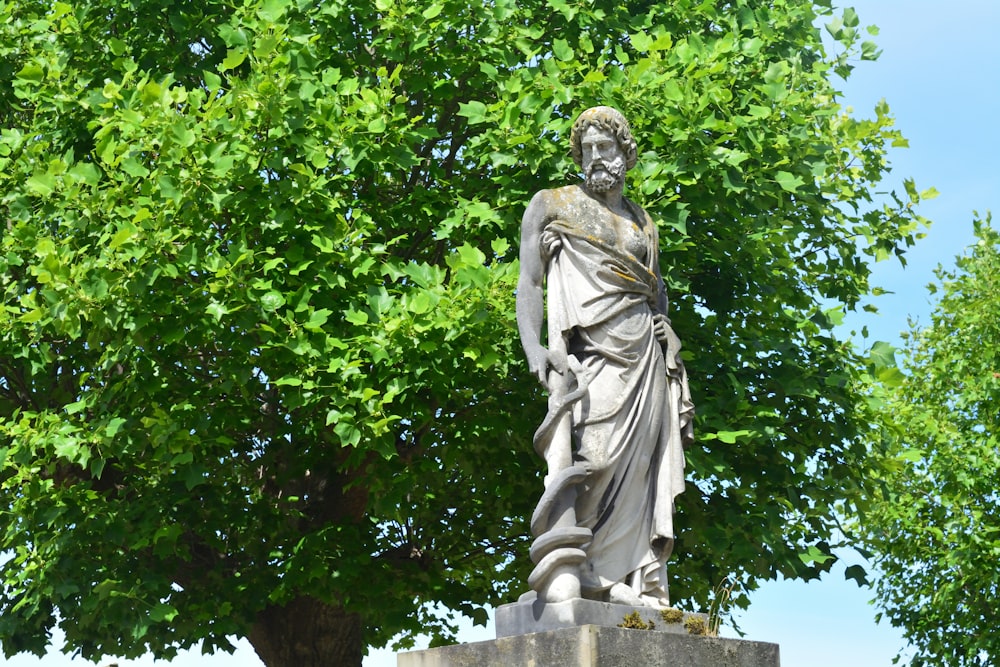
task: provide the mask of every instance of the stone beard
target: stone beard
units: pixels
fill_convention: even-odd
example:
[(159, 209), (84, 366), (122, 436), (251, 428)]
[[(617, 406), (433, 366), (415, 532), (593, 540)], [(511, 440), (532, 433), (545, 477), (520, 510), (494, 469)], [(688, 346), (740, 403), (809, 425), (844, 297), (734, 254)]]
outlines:
[(626, 163), (623, 156), (617, 156), (606, 164), (601, 161), (595, 161), (590, 163), (584, 173), (586, 180), (587, 189), (595, 193), (607, 193), (613, 188), (623, 186), (626, 172)]

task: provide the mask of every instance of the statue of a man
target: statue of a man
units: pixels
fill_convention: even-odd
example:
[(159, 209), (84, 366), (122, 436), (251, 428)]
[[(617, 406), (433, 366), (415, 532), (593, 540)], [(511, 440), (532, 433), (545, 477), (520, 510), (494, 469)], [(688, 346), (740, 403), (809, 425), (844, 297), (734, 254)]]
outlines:
[[(531, 552), (537, 568), (530, 583), (540, 599), (554, 602), (575, 597), (660, 608), (669, 606), (665, 563), (673, 548), (673, 501), (683, 488), (683, 449), (692, 439), (692, 406), (678, 340), (667, 316), (667, 297), (659, 268), (658, 230), (647, 212), (623, 196), (626, 171), (636, 163), (637, 147), (624, 116), (608, 106), (585, 110), (571, 128), (572, 156), (586, 179), (582, 183), (536, 193), (523, 215), (516, 317), (529, 368), (549, 391), (549, 414), (536, 436), (536, 447), (549, 463), (545, 494), (531, 526), (537, 538)], [(556, 581), (569, 571), (569, 587)]]

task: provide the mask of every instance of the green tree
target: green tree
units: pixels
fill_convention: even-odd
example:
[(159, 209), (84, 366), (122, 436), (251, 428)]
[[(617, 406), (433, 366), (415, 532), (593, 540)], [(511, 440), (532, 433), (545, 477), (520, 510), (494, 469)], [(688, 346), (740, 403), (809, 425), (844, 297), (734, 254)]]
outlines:
[(904, 360), (905, 374), (888, 377), (885, 427), (881, 463), (884, 484), (863, 524), (872, 549), (880, 556), (877, 602), (893, 625), (901, 628), (914, 650), (912, 664), (963, 667), (995, 665), (1000, 658), (1000, 640), (995, 629), (995, 601), (1000, 590), (1000, 577), (996, 565), (1000, 550), (1000, 520), (997, 510), (1000, 469), (1000, 295), (1000, 236), (987, 219), (975, 222), (976, 244), (957, 260), (957, 268), (937, 270), (939, 285), (930, 285), (931, 294), (941, 292), (929, 325), (911, 330)]
[[(833, 81), (876, 53), (852, 9), (835, 16), (829, 2), (464, 0), (247, 0), (243, 3), (85, 0), (0, 1), (0, 510), (3, 514), (0, 627), (4, 653), (42, 652), (54, 624), (66, 631), (67, 648), (89, 658), (152, 651), (163, 658), (200, 640), (208, 651), (230, 647), (226, 635), (247, 635), (267, 665), (358, 664), (366, 643), (382, 643), (399, 631), (449, 634), (449, 622), (432, 614), (435, 603), (483, 622), (485, 606), (512, 599), (524, 586), (528, 516), (541, 488), (530, 440), (545, 401), (522, 362), (513, 319), (516, 245), (522, 208), (533, 192), (577, 178), (565, 144), (574, 114), (596, 103), (616, 105), (630, 118), (642, 146), (629, 193), (661, 221), (664, 265), (699, 411), (699, 442), (688, 458), (692, 483), (681, 500), (672, 596), (690, 607), (705, 606), (716, 583), (732, 576), (738, 605), (761, 578), (817, 576), (831, 564), (829, 538), (838, 516), (854, 504), (866, 450), (856, 403), (865, 361), (832, 333), (844, 310), (870, 306), (869, 262), (902, 253), (918, 233), (913, 183), (886, 205), (872, 202), (891, 145), (903, 143), (883, 103), (872, 119), (854, 119), (839, 106)], [(820, 21), (836, 42), (835, 54), (824, 51)]]

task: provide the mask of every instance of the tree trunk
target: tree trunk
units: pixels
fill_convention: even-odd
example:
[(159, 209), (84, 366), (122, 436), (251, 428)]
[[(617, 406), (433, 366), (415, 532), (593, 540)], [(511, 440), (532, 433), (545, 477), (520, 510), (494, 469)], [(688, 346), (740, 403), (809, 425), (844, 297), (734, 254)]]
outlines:
[(326, 604), (309, 597), (302, 596), (292, 600), (284, 606), (268, 606), (258, 617), (251, 630), (248, 638), (260, 658), (267, 667), (361, 667), (363, 654), (363, 638), (361, 618), (358, 614), (347, 612), (336, 606)]

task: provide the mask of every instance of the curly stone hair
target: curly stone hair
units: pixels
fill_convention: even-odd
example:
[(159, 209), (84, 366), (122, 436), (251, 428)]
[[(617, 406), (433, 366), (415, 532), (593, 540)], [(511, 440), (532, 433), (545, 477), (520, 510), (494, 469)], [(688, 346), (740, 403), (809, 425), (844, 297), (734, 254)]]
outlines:
[(595, 127), (601, 130), (613, 133), (625, 155), (627, 169), (634, 167), (637, 160), (637, 146), (625, 117), (616, 109), (606, 106), (596, 106), (582, 112), (574, 123), (571, 132), (570, 140), (572, 157), (577, 166), (582, 166), (582, 149), (581, 142), (582, 136), (589, 127)]

